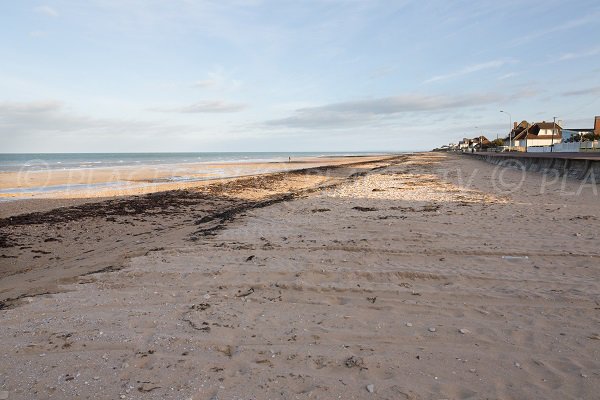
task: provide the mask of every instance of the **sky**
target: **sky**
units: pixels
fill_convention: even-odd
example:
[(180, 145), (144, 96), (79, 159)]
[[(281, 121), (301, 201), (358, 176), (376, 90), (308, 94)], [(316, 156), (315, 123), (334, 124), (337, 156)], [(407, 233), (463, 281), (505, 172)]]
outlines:
[(594, 115), (600, 115), (600, 3), (596, 0), (461, 1), (257, 0), (76, 0), (20, 1), (0, 0), (0, 152), (18, 152), (307, 151), (406, 151), (425, 150), (466, 137), (484, 135), (491, 139), (507, 135), (511, 121), (563, 121), (563, 127), (592, 128)]

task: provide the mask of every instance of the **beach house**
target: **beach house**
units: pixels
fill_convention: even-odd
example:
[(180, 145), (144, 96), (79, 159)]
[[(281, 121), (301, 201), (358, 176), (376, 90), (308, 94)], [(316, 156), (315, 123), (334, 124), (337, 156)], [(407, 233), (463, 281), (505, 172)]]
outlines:
[(519, 125), (514, 128), (512, 132), (513, 136), (513, 146), (522, 151), (527, 151), (528, 148), (533, 147), (551, 146), (551, 145), (559, 143), (562, 141), (562, 132), (561, 121), (557, 122), (558, 123), (544, 121), (535, 123), (530, 125), (527, 121), (522, 121)]
[[(527, 121), (524, 120), (519, 123), (514, 122), (513, 128), (510, 133), (509, 136), (504, 139), (504, 146), (511, 146), (511, 144), (513, 148), (521, 149), (523, 152), (526, 147), (525, 139), (528, 132), (531, 126)], [(510, 142), (512, 137), (512, 143)]]
[(463, 138), (458, 144), (458, 150), (461, 151), (467, 151), (467, 150), (469, 146), (469, 139), (465, 138)]

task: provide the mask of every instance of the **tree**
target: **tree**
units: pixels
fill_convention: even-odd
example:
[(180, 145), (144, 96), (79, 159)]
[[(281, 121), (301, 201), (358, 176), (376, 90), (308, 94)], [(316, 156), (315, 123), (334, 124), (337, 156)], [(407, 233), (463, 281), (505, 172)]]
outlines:
[(585, 133), (583, 136), (582, 141), (593, 141), (594, 139), (594, 134), (592, 133)]
[(500, 147), (504, 145), (504, 140), (499, 138), (494, 140), (491, 143), (491, 147)]

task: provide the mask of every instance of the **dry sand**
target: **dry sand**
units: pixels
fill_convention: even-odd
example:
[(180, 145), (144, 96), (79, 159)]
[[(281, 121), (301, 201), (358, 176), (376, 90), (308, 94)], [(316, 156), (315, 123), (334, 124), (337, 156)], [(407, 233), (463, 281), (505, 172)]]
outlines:
[[(17, 218), (0, 227), (9, 240), (2, 249), (3, 266), (0, 290), (5, 299), (25, 295), (19, 301), (6, 300), (0, 314), (0, 395), (12, 399), (45, 398), (242, 399), (374, 398), (393, 399), (593, 399), (600, 393), (600, 297), (599, 198), (595, 187), (575, 181), (547, 182), (542, 174), (502, 169), (470, 158), (440, 154), (420, 154), (388, 160), (247, 181), (240, 180), (208, 190), (166, 193)], [(81, 274), (112, 266), (118, 271)], [(56, 294), (27, 296), (47, 290)]]

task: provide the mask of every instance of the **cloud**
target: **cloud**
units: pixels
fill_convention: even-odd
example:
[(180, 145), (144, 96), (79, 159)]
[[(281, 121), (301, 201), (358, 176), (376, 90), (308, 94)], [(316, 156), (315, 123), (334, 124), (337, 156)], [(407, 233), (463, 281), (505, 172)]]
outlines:
[(207, 79), (203, 80), (197, 81), (192, 84), (193, 87), (206, 88), (213, 87), (217, 85), (218, 83), (216, 80), (212, 79)]
[(564, 96), (578, 96), (593, 95), (600, 94), (600, 86), (594, 86), (596, 87), (592, 87), (583, 89), (564, 92), (561, 94)]
[[(75, 138), (80, 134), (91, 139), (100, 140), (121, 135), (135, 136), (142, 135), (151, 136), (155, 134), (162, 136), (174, 132), (189, 131), (198, 127), (190, 127), (167, 125), (150, 121), (142, 121), (119, 119), (98, 118), (72, 113), (57, 101), (39, 101), (35, 102), (0, 102), (0, 140), (5, 144), (9, 144), (19, 141), (29, 141), (32, 146), (41, 145), (54, 145), (53, 139), (44, 139), (40, 142), (30, 138), (48, 137), (49, 134), (53, 138), (66, 137)], [(68, 141), (62, 143), (68, 145)], [(75, 133), (77, 136), (70, 136)]]
[(557, 23), (549, 23), (553, 27), (534, 32), (530, 34), (521, 36), (512, 42), (512, 46), (523, 44), (532, 40), (549, 35), (554, 33), (572, 29), (589, 24), (596, 24), (600, 13), (595, 12), (582, 17)]
[(12, 114), (22, 114), (41, 113), (45, 113), (58, 110), (63, 106), (60, 102), (51, 100), (51, 101), (23, 102), (0, 102), (0, 118), (7, 115)]
[(295, 115), (289, 117), (267, 121), (265, 122), (265, 126), (274, 127), (303, 128), (313, 129), (334, 128), (342, 128), (355, 125), (357, 123), (365, 123), (374, 119), (370, 116), (361, 116), (356, 114), (346, 113), (339, 113), (322, 110), (304, 111), (298, 110)]
[(36, 13), (43, 14), (50, 17), (57, 17), (60, 15), (59, 14), (56, 10), (51, 7), (47, 5), (40, 5), (42, 6), (35, 7), (34, 10)]
[[(75, 112), (68, 106), (55, 101), (41, 102), (0, 102), (0, 140), (3, 152), (75, 152), (98, 151), (104, 152), (125, 151), (188, 151), (193, 148), (206, 149), (215, 145), (219, 152), (227, 149), (227, 143), (245, 138), (256, 137), (247, 130), (236, 132), (222, 123), (211, 126), (205, 124), (177, 122), (177, 118), (156, 120), (148, 119), (95, 117)], [(249, 147), (237, 148), (241, 150)]]
[(393, 66), (383, 66), (372, 71), (370, 75), (369, 76), (370, 79), (375, 79), (384, 77), (394, 73), (397, 69), (397, 67)]
[(68, 132), (93, 129), (109, 125), (107, 121), (69, 114), (64, 111), (62, 103), (51, 100), (49, 101), (19, 102), (6, 102), (0, 103), (0, 134), (9, 136), (12, 135), (48, 132)]
[(211, 71), (207, 73), (207, 78), (194, 82), (191, 86), (193, 87), (206, 89), (211, 88), (217, 88), (228, 91), (233, 91), (237, 90), (242, 86), (242, 82), (236, 79), (230, 78), (230, 73), (221, 67), (217, 66)]
[(303, 108), (296, 110), (294, 114), (285, 118), (266, 121), (264, 125), (274, 127), (307, 128), (311, 129), (322, 128), (341, 128), (358, 124), (362, 125), (383, 120), (384, 119), (397, 117), (402, 114), (418, 112), (434, 112), (495, 103), (507, 99), (499, 94), (473, 94), (453, 96), (409, 94), (397, 96), (365, 100), (332, 103), (324, 106)]
[(515, 60), (505, 59), (501, 59), (467, 66), (457, 71), (448, 74), (435, 76), (424, 81), (424, 83), (430, 83), (434, 82), (462, 76), (478, 72), (483, 70), (490, 69), (494, 69), (499, 68), (507, 64), (516, 62)]
[(518, 73), (513, 72), (509, 73), (502, 75), (497, 78), (497, 80), (505, 80), (519, 75), (519, 73)]
[(45, 37), (49, 34), (47, 32), (43, 31), (35, 30), (37, 31), (31, 31), (29, 34), (29, 36), (35, 38), (40, 38)]
[(151, 108), (150, 111), (183, 113), (229, 113), (243, 111), (248, 105), (241, 103), (231, 103), (218, 100), (212, 101), (203, 101), (187, 106), (171, 108)]
[(600, 54), (600, 47), (597, 47), (590, 50), (578, 52), (576, 53), (567, 53), (563, 54), (559, 57), (558, 61), (565, 61), (593, 56)]

